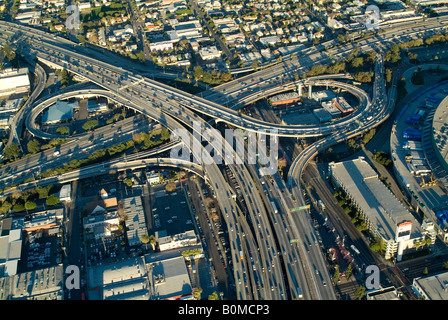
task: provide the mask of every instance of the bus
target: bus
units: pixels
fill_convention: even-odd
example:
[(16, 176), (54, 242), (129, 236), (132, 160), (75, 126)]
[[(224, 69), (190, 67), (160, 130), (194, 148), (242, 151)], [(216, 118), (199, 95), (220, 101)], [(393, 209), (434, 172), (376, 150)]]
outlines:
[(359, 255), (360, 253), (360, 251), (353, 245), (350, 246), (350, 247), (355, 253)]
[(272, 201), (271, 200), (271, 204), (274, 210), (274, 213), (278, 213), (278, 211), (274, 202)]

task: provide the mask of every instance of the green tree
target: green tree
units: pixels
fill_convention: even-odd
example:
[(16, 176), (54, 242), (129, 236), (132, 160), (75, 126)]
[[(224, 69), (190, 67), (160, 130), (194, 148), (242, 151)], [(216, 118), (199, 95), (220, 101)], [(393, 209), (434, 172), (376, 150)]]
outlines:
[(349, 264), (347, 267), (346, 272), (345, 270), (345, 275), (346, 279), (350, 279), (351, 275), (352, 277), (353, 272), (352, 268), (352, 264)]
[(360, 287), (359, 285), (355, 291), (355, 297), (360, 300), (365, 296), (365, 294), (366, 288), (364, 286), (360, 285)]
[(25, 204), (25, 209), (30, 210), (32, 210), (36, 208), (36, 203), (32, 201), (26, 201)]
[(193, 295), (195, 299), (200, 300), (202, 292), (203, 291), (202, 288), (196, 288), (193, 293)]
[(339, 281), (340, 277), (339, 265), (336, 265), (334, 269), (335, 269), (334, 273), (332, 278), (334, 283), (337, 283)]
[(147, 251), (147, 244), (150, 240), (149, 237), (149, 235), (145, 233), (146, 234), (142, 234), (140, 237), (141, 242), (145, 244), (145, 248)]
[(69, 130), (70, 131), (68, 127), (66, 126), (60, 126), (62, 127), (58, 127), (56, 130), (56, 132), (62, 135), (66, 135), (69, 134)]
[(171, 182), (169, 183), (165, 186), (165, 190), (168, 192), (173, 192), (176, 188), (176, 184)]
[(58, 196), (53, 194), (53, 195), (48, 196), (48, 198), (46, 200), (46, 204), (50, 206), (53, 206), (60, 203), (60, 200)]
[(251, 67), (254, 69), (252, 70), (256, 70), (257, 69), (259, 65), (259, 61), (257, 60), (255, 60), (251, 65)]
[(19, 148), (16, 143), (12, 143), (4, 149), (4, 155), (7, 160), (14, 160), (18, 158), (20, 153)]
[(20, 212), (25, 210), (25, 209), (24, 205), (20, 203), (15, 203), (17, 204), (14, 204), (13, 208), (14, 212)]
[(448, 268), (448, 261), (445, 261), (443, 264), (443, 269), (447, 270)]
[(27, 144), (27, 148), (29, 153), (34, 154), (39, 152), (40, 150), (40, 144), (38, 140), (34, 139), (31, 139)]
[(132, 187), (133, 183), (132, 179), (131, 178), (127, 178), (125, 181), (127, 186), (130, 187)]
[(208, 300), (218, 300), (218, 295), (216, 291), (214, 292), (208, 296)]
[(12, 205), (9, 201), (5, 200), (6, 201), (3, 201), (1, 206), (0, 207), (0, 212), (3, 213), (8, 213), (12, 207)]
[(98, 126), (98, 120), (92, 119), (94, 120), (90, 120), (83, 124), (82, 128), (87, 131), (90, 130), (91, 130), (97, 126)]

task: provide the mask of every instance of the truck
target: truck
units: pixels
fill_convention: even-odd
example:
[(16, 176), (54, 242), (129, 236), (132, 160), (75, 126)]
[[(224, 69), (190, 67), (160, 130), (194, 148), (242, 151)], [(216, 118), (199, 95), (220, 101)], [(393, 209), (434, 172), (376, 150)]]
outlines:
[(240, 259), (243, 260), (244, 258), (242, 250), (240, 250)]
[(276, 206), (274, 202), (272, 201), (271, 200), (271, 204), (273, 208), (274, 212), (274, 213), (278, 213), (277, 207)]
[(323, 210), (325, 209), (325, 205), (322, 200), (318, 200), (319, 207)]

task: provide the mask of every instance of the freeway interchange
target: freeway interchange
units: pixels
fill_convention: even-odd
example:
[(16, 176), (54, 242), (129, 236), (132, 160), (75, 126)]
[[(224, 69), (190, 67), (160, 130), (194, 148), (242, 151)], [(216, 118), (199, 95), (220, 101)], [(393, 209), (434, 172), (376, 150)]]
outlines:
[[(425, 30), (437, 30), (444, 27), (439, 19), (426, 19), (428, 21), (403, 25), (374, 36), (383, 39), (379, 46), (377, 40), (370, 42), (370, 38), (360, 39), (355, 42), (330, 48), (324, 53), (311, 49), (306, 56), (302, 54), (270, 68), (253, 73), (207, 91), (200, 98), (142, 76), (129, 62), (116, 61), (114, 65), (101, 60), (101, 56), (68, 40), (17, 24), (0, 21), (0, 43), (12, 43), (12, 47), (30, 59), (34, 58), (53, 67), (63, 68), (101, 87), (101, 94), (121, 103), (143, 115), (159, 122), (173, 132), (187, 128), (192, 142), (197, 141), (201, 147), (201, 159), (208, 164), (199, 165), (181, 161), (175, 164), (201, 174), (215, 192), (228, 229), (233, 266), (233, 274), (238, 300), (283, 299), (307, 299), (332, 300), (336, 299), (327, 266), (320, 247), (314, 244), (316, 237), (309, 215), (304, 211), (292, 214), (291, 209), (305, 205), (300, 179), (306, 165), (318, 152), (350, 137), (357, 135), (378, 125), (387, 118), (393, 107), (396, 85), (386, 94), (382, 56), (378, 55), (375, 70), (375, 81), (372, 98), (358, 88), (331, 77), (310, 79), (292, 82), (285, 85), (285, 81), (294, 79), (294, 73), (305, 73), (313, 63), (330, 63), (330, 56), (344, 58), (356, 46), (366, 51), (385, 49), (387, 41), (395, 38), (397, 30), (408, 38)], [(260, 164), (249, 164), (246, 159), (238, 159), (239, 155), (234, 153), (235, 162), (228, 164), (229, 173), (243, 191), (242, 195), (246, 206), (243, 211), (236, 201), (233, 190), (225, 178), (222, 170), (204, 149), (201, 139), (203, 132), (196, 129), (198, 122), (205, 131), (214, 129), (210, 123), (205, 121), (200, 115), (205, 115), (221, 122), (253, 132), (263, 129), (267, 134), (289, 137), (319, 137), (323, 138), (303, 151), (294, 161), (289, 172), (287, 185), (276, 173), (271, 180), (259, 175)], [(288, 126), (272, 124), (242, 115), (236, 109), (265, 96), (308, 84), (339, 86), (349, 91), (358, 98), (359, 109), (350, 116), (329, 125), (307, 126)], [(87, 137), (81, 137), (61, 146), (60, 155), (55, 157), (52, 149), (1, 167), (0, 187), (22, 182), (31, 177), (39, 170), (55, 167), (66, 161), (83, 156), (115, 139), (113, 126), (107, 126), (96, 131), (94, 143)], [(101, 174), (101, 168), (136, 168), (149, 165), (173, 166), (172, 159), (143, 160), (154, 153), (142, 153), (126, 162), (121, 159), (108, 161), (96, 166), (80, 169), (85, 175)], [(125, 141), (137, 130), (144, 128), (147, 123), (143, 118), (129, 126), (123, 125), (124, 130), (119, 140)], [(50, 179), (45, 183), (70, 181), (83, 175), (77, 172)], [(33, 121), (30, 110), (20, 115), (30, 128)], [(228, 150), (233, 149), (226, 140), (222, 139)], [(37, 130), (31, 133), (45, 139)], [(278, 210), (274, 210), (272, 203), (277, 203)], [(170, 148), (180, 144), (173, 143)]]

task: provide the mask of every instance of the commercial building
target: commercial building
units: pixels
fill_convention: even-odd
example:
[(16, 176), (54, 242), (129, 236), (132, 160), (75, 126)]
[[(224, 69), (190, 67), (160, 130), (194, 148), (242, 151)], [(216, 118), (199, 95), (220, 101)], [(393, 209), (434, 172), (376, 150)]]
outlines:
[(335, 98), (335, 94), (330, 90), (324, 90), (320, 91), (317, 91), (312, 93), (312, 99), (319, 102), (327, 101), (331, 100)]
[(276, 95), (270, 98), (269, 102), (270, 102), (272, 106), (282, 105), (286, 105), (294, 103), (301, 100), (301, 99), (300, 95), (296, 92), (287, 92), (289, 93), (284, 93)]
[(160, 177), (158, 172), (152, 171), (147, 173), (147, 180), (149, 184), (158, 184), (160, 181)]
[(49, 230), (59, 226), (57, 221), (63, 219), (64, 209), (62, 208), (58, 208), (56, 209), (51, 209), (33, 214), (29, 220), (25, 220), (23, 224), (23, 230), (27, 232), (46, 230)]
[(353, 109), (347, 101), (342, 97), (337, 97), (331, 100), (335, 107), (341, 111), (342, 116), (345, 116), (353, 112)]
[(333, 118), (339, 118), (341, 115), (341, 111), (330, 101), (325, 101), (321, 103), (321, 105), (332, 117)]
[(332, 116), (326, 109), (322, 108), (318, 108), (313, 110), (313, 113), (321, 123), (327, 122), (332, 120)]
[(93, 215), (84, 218), (83, 225), (87, 239), (90, 237), (96, 239), (94, 240), (99, 240), (103, 238), (107, 238), (111, 236), (113, 231), (117, 231), (119, 224), (119, 216), (117, 211), (109, 212), (101, 214)]
[(61, 188), (58, 195), (60, 201), (65, 201), (63, 202), (71, 201), (71, 185), (70, 183), (68, 184), (64, 184)]
[(13, 68), (9, 68), (4, 70), (0, 74), (0, 96), (6, 96), (14, 94), (28, 93), (30, 89), (30, 84), (29, 73), (28, 68), (21, 68), (17, 69)]
[(221, 55), (221, 50), (218, 50), (216, 46), (210, 46), (208, 47), (203, 47), (200, 49), (199, 50), (199, 54), (202, 60), (205, 60), (203, 61), (218, 59)]
[(161, 258), (154, 255), (148, 255), (144, 257), (147, 265), (148, 277), (153, 285), (153, 291), (151, 295), (151, 299), (156, 300), (160, 299), (167, 300), (185, 300), (194, 299), (192, 294), (193, 290), (184, 258), (179, 255), (166, 257), (159, 254)]
[(127, 236), (129, 246), (141, 245), (142, 243), (140, 239), (141, 236), (148, 233), (145, 219), (145, 215), (141, 199), (141, 197), (131, 197), (129, 198), (125, 198), (123, 202), (124, 211), (127, 217), (125, 222), (127, 229)]
[(6, 277), (0, 278), (0, 300), (63, 300), (64, 291), (63, 265), (59, 263), (59, 265), (51, 267), (22, 273)]
[(444, 272), (435, 275), (424, 277), (414, 278), (412, 285), (412, 289), (417, 296), (422, 298), (425, 300), (439, 300), (448, 301), (448, 272)]
[(162, 251), (179, 248), (190, 246), (194, 246), (200, 244), (194, 230), (190, 230), (183, 233), (161, 237), (158, 238), (157, 241), (158, 242), (160, 251)]
[(88, 300), (181, 300), (193, 298), (192, 289), (184, 258), (178, 254), (176, 255), (163, 255), (159, 253), (158, 254), (132, 258), (115, 262), (112, 264), (97, 265), (87, 269), (88, 279), (88, 286), (87, 295)]
[(42, 115), (42, 123), (45, 124), (57, 123), (60, 122), (67, 121), (73, 118), (74, 110), (79, 107), (78, 102), (71, 103), (67, 101), (58, 100), (54, 104), (49, 107)]
[(88, 300), (149, 300), (150, 296), (150, 283), (144, 261), (141, 256), (124, 260), (120, 260), (111, 264), (96, 265), (87, 269), (87, 273), (89, 289), (87, 291), (87, 296)]
[(0, 276), (8, 276), (15, 275), (17, 271), (18, 264), (21, 257), (22, 241), (22, 230), (19, 224), (15, 224), (12, 218), (6, 218), (0, 221)]
[[(353, 205), (357, 208), (367, 224), (371, 232), (380, 240), (384, 243), (385, 251), (385, 258), (389, 259), (396, 256), (397, 260), (401, 261), (403, 253), (407, 250), (414, 249), (414, 242), (424, 240), (429, 231), (422, 228), (420, 224), (414, 217), (392, 193), (379, 178), (377, 174), (369, 164), (360, 156), (358, 159), (336, 163), (331, 161), (329, 168), (333, 183), (336, 187), (340, 187), (350, 198)], [(431, 233), (430, 238), (435, 240)]]
[(266, 36), (268, 37), (263, 37), (259, 39), (260, 43), (265, 46), (275, 45), (276, 44), (280, 42), (280, 40), (278, 36)]

